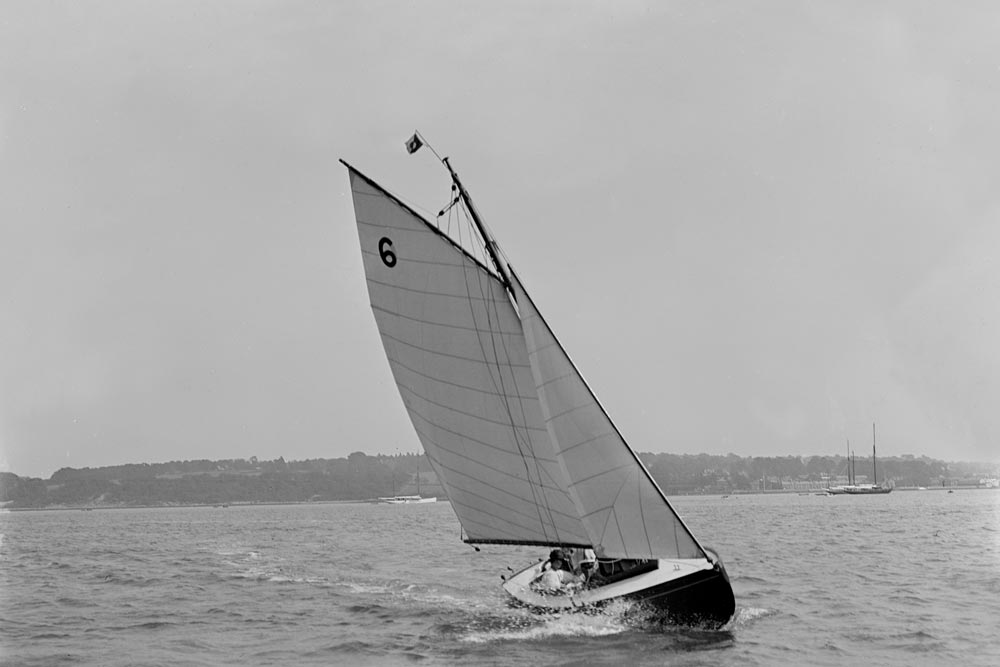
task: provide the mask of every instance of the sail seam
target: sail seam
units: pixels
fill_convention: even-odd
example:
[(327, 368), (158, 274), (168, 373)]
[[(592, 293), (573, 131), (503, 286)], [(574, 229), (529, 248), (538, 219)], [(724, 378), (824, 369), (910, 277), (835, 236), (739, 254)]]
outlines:
[[(466, 515), (463, 520), (463, 528), (466, 524), (483, 527), (492, 533), (497, 533), (515, 536), (517, 535), (516, 530), (524, 527), (511, 523), (510, 526), (514, 529), (507, 529), (502, 526), (498, 526), (474, 519)], [(475, 510), (475, 508), (451, 498), (449, 500), (453, 503), (468, 510)]]
[[(411, 343), (391, 335), (385, 332), (380, 331), (381, 335), (398, 343), (421, 351), (427, 353), (469, 362), (489, 367), (489, 361), (481, 359), (443, 352)], [(515, 364), (517, 367), (528, 368), (528, 365)]]
[[(507, 510), (522, 517), (533, 520), (537, 519), (537, 517), (501, 503), (494, 497), (488, 496), (465, 487), (457, 485), (453, 481), (450, 486), (463, 493), (480, 499)], [(460, 477), (468, 479), (503, 495), (519, 500), (524, 499), (504, 488), (492, 485), (482, 481), (466, 473), (444, 464), (439, 457), (432, 457), (439, 466)], [(535, 530), (529, 526), (522, 526), (502, 517), (494, 515), (483, 509), (468, 505), (464, 505), (471, 509), (484, 514), (523, 528)], [(557, 515), (573, 520), (578, 520), (578, 516), (554, 510)], [(432, 440), (432, 444), (447, 452), (455, 454), (452, 450), (442, 447)], [(521, 478), (512, 478), (524, 483), (528, 483)], [(488, 469), (495, 470), (493, 467), (483, 465)], [(544, 525), (540, 524), (544, 536)], [(450, 501), (455, 502), (455, 498), (449, 497)]]
[[(407, 391), (418, 399), (452, 412), (477, 420), (486, 422), (500, 426), (509, 426), (507, 422), (493, 419), (458, 409), (448, 405), (434, 401), (425, 397), (412, 388), (398, 381), (396, 381), (397, 387)], [(547, 433), (547, 429), (525, 425), (519, 425), (517, 427), (530, 432), (543, 433)]]
[[(536, 465), (539, 469), (539, 483), (545, 488), (559, 492), (571, 506), (573, 502), (564, 486), (551, 474), (549, 466), (539, 466), (538, 462), (552, 463), (558, 467), (558, 461), (554, 461), (549, 459), (541, 459), (535, 456)], [(543, 475), (549, 479), (552, 484), (546, 487), (541, 480)]]
[[(457, 458), (463, 459), (479, 466), (513, 480), (526, 483), (526, 480), (522, 479), (494, 466), (488, 465), (478, 460), (457, 451), (444, 446), (419, 429), (415, 425), (415, 430), (420, 437), (441, 451)], [(454, 468), (447, 466), (440, 462), (439, 457), (434, 458), (444, 468), (458, 475), (468, 477), (478, 482), (475, 478)], [(509, 491), (481, 482), (486, 486), (503, 492), (512, 495)]]
[[(529, 546), (555, 546), (589, 548), (591, 544), (588, 536), (572, 535), (568, 541), (557, 541), (542, 534), (538, 539), (508, 539), (492, 538), (484, 536), (480, 537), (469, 536), (464, 542), (474, 544), (522, 545)], [(514, 535), (512, 531), (493, 526), (485, 522), (469, 518), (468, 523), (483, 527), (487, 531)], [(476, 509), (462, 503), (457, 503), (462, 507), (474, 511)], [(486, 516), (493, 517), (487, 514)]]
[[(508, 415), (515, 444), (520, 455), (536, 510), (538, 520), (546, 537), (548, 536), (541, 508), (544, 503), (548, 509), (546, 495), (537, 489), (531, 478), (530, 468), (524, 452), (510, 405), (510, 400), (507, 394), (495, 339), (491, 334), (489, 335), (500, 384), (499, 391), (499, 398)], [(475, 310), (472, 306), (472, 292), (466, 275), (465, 283), (474, 322), (478, 325), (476, 318)], [(487, 324), (492, 332), (492, 321), (490, 307), (486, 307)], [(486, 351), (481, 337), (477, 336), (484, 359), (486, 356)], [(491, 303), (499, 321), (499, 312), (497, 311), (496, 300), (491, 298)], [(485, 297), (483, 285), (480, 277), (478, 284), (481, 296)], [(558, 531), (555, 527), (555, 523), (550, 514), (549, 519), (558, 540)], [(514, 365), (508, 355), (507, 362), (513, 376)], [(492, 368), (487, 365), (491, 379), (496, 387), (497, 380), (493, 378)], [(541, 478), (536, 469), (539, 487), (541, 484)], [(490, 293), (492, 298), (493, 293), (491, 288)], [(526, 367), (530, 369), (530, 362)]]
[(546, 344), (536, 348), (535, 352), (536, 354), (551, 348), (558, 348), (560, 345), (556, 342), (552, 342), (547, 344)]
[[(468, 300), (467, 296), (459, 294), (452, 294), (444, 292), (440, 292), (424, 289), (411, 288), (403, 285), (399, 285), (378, 280), (366, 275), (367, 282), (376, 284), (383, 287), (424, 295), (438, 296), (457, 299)], [(477, 299), (485, 301), (493, 301), (493, 299)], [(476, 299), (476, 297), (471, 298)]]
[[(467, 268), (468, 264), (458, 263), (453, 263), (437, 261), (417, 259), (409, 256), (403, 256), (398, 258), (400, 262), (407, 263), (420, 264), (430, 266), (438, 266), (452, 268)], [(378, 253), (362, 248), (362, 254), (372, 257), (381, 257)]]
[[(512, 456), (518, 456), (518, 453), (500, 446), (481, 441), (472, 437), (467, 434), (452, 430), (434, 422), (411, 406), (407, 406), (411, 414), (419, 418), (430, 426), (459, 437), (476, 443), (493, 450)], [(453, 450), (445, 448), (433, 439), (428, 437), (430, 441), (440, 448), (479, 464), (513, 479), (524, 480), (507, 472), (495, 469), (473, 458), (468, 457)], [(415, 429), (424, 436), (424, 433), (414, 425)]]
[(550, 417), (549, 421), (554, 421), (568, 415), (573, 412), (592, 407), (594, 403), (588, 402), (565, 410), (561, 412)]
[[(480, 330), (469, 326), (436, 322), (406, 315), (400, 312), (387, 309), (383, 307), (371, 304), (372, 310), (378, 311), (388, 315), (431, 326), (469, 331), (480, 332)], [(508, 337), (521, 335), (521, 331), (496, 331), (497, 334)]]
[[(508, 518), (493, 514), (482, 509), (464, 502), (456, 498), (448, 499), (474, 513), (491, 518), (506, 524), (510, 528), (541, 535), (545, 539), (551, 539), (546, 533), (543, 526), (539, 528), (513, 521)], [(503, 508), (513, 515), (533, 520), (537, 517), (513, 509), (496, 501), (453, 485), (453, 487), (464, 493), (482, 500), (490, 500), (497, 508)], [(482, 521), (478, 521), (466, 515), (464, 521), (473, 522), (485, 526), (489, 526), (495, 531), (502, 531), (500, 527), (494, 526)], [(504, 530), (509, 534), (516, 535), (513, 530)], [(573, 536), (578, 538), (581, 536)]]
[(541, 384), (536, 387), (541, 390), (550, 385), (565, 379), (573, 377), (575, 374), (571, 372), (549, 380), (548, 380)]
[[(627, 462), (614, 468), (608, 469), (587, 477), (579, 479), (570, 484), (571, 487), (576, 487), (607, 474), (631, 467)], [(615, 497), (617, 498), (617, 493)]]
[[(359, 219), (357, 219), (357, 223), (364, 225), (381, 229), (386, 229), (402, 231), (407, 233), (422, 234), (433, 234), (431, 230), (424, 228), (424, 229), (400, 226), (383, 223), (374, 223)], [(374, 197), (379, 195), (369, 195)]]
[(613, 432), (608, 431), (583, 441), (574, 444), (564, 448), (560, 451), (565, 454), (575, 449), (600, 440), (609, 436), (615, 436)]
[[(409, 371), (426, 379), (434, 381), (468, 391), (480, 393), (489, 396), (498, 396), (495, 392), (488, 389), (484, 389), (480, 387), (475, 387), (454, 382), (427, 374), (415, 369), (392, 357), (387, 357), (389, 362), (397, 365)], [(530, 396), (522, 396), (518, 395), (518, 398), (535, 398)]]
[[(522, 483), (529, 484), (527, 480), (517, 477), (495, 467), (489, 465), (442, 445), (426, 435), (423, 431), (417, 430), (418, 435), (419, 435), (440, 450), (455, 457), (469, 461), (481, 467), (499, 474), (509, 479)], [(466, 477), (493, 489), (516, 498), (517, 496), (506, 489), (480, 481), (469, 474), (445, 465), (440, 461), (440, 457), (435, 457), (435, 460), (444, 468), (458, 475)], [(573, 519), (578, 518), (576, 514), (571, 514), (556, 511), (562, 516)], [(558, 491), (560, 490), (552, 487), (542, 487), (550, 491)], [(487, 499), (484, 495), (479, 497)]]

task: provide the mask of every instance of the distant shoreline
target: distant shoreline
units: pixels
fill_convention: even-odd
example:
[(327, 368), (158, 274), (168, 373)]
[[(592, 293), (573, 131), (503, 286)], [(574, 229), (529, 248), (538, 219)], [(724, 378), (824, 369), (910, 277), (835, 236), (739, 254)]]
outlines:
[(231, 502), (224, 504), (193, 503), (115, 505), (81, 505), (77, 506), (65, 505), (57, 505), (41, 507), (0, 507), (0, 512), (68, 511), (112, 510), (135, 509), (161, 509), (194, 508), (202, 507), (206, 508), (227, 509), (235, 507), (275, 506), (288, 505), (320, 505), (343, 504), (380, 504), (378, 499), (364, 499), (362, 500), (329, 500), (307, 501), (275, 501), (253, 502)]
[[(304, 505), (333, 505), (382, 504), (378, 498), (347, 500), (289, 501), (233, 502), (222, 504), (194, 503), (115, 505), (96, 505), (28, 507), (0, 507), (0, 513), (7, 512), (79, 511), (106, 510), (147, 509), (210, 508), (221, 509), (269, 506)], [(776, 489), (772, 490), (744, 490), (734, 491), (727, 494), (709, 493), (666, 494), (670, 497), (718, 497), (727, 498), (736, 496), (763, 495), (814, 495), (819, 496), (836, 495), (824, 493), (824, 489), (815, 489), (806, 491), (790, 489)], [(894, 492), (943, 491), (996, 490), (988, 487), (968, 485), (944, 487), (936, 486), (923, 488), (917, 487), (895, 487)], [(443, 502), (447, 502), (447, 498), (437, 498)]]
[[(0, 509), (14, 510), (143, 508), (158, 507), (219, 507), (228, 506), (373, 502), (382, 497), (410, 495), (445, 498), (447, 493), (425, 456), (412, 454), (370, 456), (356, 451), (346, 458), (297, 461), (246, 459), (176, 461), (78, 469), (61, 467), (48, 479), (22, 478), (12, 473), (0, 473)], [(846, 457), (752, 457), (639, 453), (644, 466), (667, 497), (697, 496), (734, 497), (747, 494), (823, 494), (827, 488), (848, 483)], [(973, 488), (998, 485), (1000, 467), (973, 463), (953, 463), (905, 456), (880, 459), (878, 469), (858, 462), (853, 479), (857, 483), (887, 482), (900, 491), (907, 489)]]

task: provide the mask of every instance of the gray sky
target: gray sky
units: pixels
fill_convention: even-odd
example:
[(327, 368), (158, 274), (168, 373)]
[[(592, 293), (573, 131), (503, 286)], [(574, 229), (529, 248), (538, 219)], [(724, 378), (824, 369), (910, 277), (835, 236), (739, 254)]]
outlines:
[(308, 458), (419, 450), (392, 379), (368, 304), (343, 157), (407, 200), (434, 212), (449, 198), (446, 174), (427, 150), (408, 157), (402, 145), (416, 127), (456, 166), (537, 303), (635, 450), (756, 455), (843, 453), (845, 437), (865, 453), (878, 420), (880, 453), (925, 455), (948, 460), (1000, 460), (1000, 10), (994, 2), (709, 2), (505, 3), (249, 2), (5, 2), (0, 23), (0, 468), (43, 477), (60, 468), (200, 458)]

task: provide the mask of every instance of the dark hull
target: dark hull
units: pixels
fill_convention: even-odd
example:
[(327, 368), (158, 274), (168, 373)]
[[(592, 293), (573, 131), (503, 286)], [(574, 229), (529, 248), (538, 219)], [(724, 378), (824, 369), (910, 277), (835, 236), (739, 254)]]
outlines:
[(695, 573), (679, 579), (648, 588), (624, 597), (628, 599), (637, 600), (662, 612), (669, 623), (681, 625), (693, 625), (715, 628), (725, 625), (735, 614), (735, 599), (728, 576), (720, 560), (715, 569)]
[(660, 561), (661, 566), (618, 581), (591, 588), (571, 596), (557, 594), (549, 595), (532, 592), (528, 583), (538, 575), (540, 563), (525, 569), (506, 580), (505, 589), (512, 597), (513, 604), (530, 608), (540, 613), (586, 612), (602, 608), (618, 600), (636, 601), (667, 623), (715, 629), (722, 627), (731, 620), (735, 611), (735, 599), (725, 567), (713, 552), (709, 552), (711, 566), (673, 577), (669, 561)]
[(885, 487), (878, 486), (874, 487), (834, 487), (826, 490), (828, 495), (863, 495), (886, 494), (892, 492), (892, 487)]

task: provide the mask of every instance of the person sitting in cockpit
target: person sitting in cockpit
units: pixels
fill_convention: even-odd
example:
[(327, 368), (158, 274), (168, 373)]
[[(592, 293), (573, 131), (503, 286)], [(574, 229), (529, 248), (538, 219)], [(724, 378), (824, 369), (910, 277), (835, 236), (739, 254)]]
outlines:
[(567, 586), (583, 583), (583, 577), (577, 575), (572, 572), (572, 567), (564, 552), (558, 548), (551, 552), (548, 560), (542, 567), (541, 574), (531, 582), (531, 586), (541, 592), (548, 592), (552, 593), (565, 592)]

